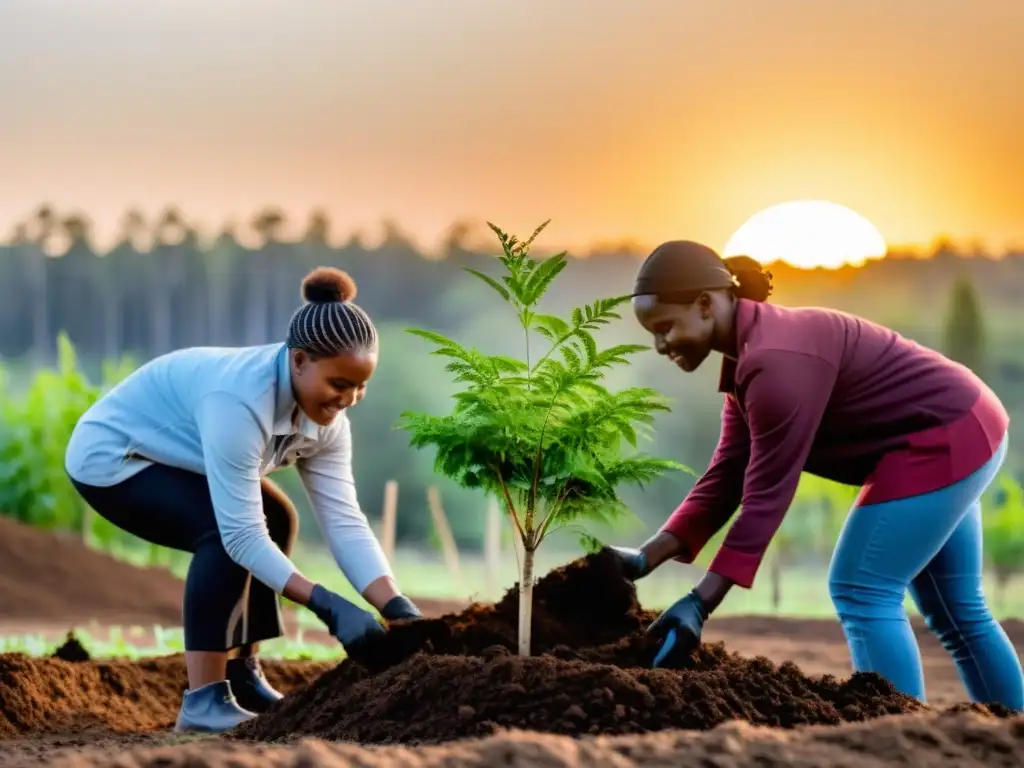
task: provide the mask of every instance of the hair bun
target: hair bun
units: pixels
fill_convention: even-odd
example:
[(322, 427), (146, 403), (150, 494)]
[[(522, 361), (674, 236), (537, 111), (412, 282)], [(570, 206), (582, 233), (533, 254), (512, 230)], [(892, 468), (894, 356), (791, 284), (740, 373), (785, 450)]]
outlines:
[(351, 301), (357, 294), (357, 287), (355, 282), (347, 272), (334, 267), (318, 267), (310, 272), (303, 280), (301, 288), (302, 296), (309, 303), (325, 303)]
[(759, 262), (749, 256), (737, 255), (723, 259), (728, 270), (735, 278), (739, 284), (735, 292), (738, 297), (760, 302), (766, 301), (773, 294), (773, 275), (770, 270), (765, 270)]
[(750, 256), (742, 255), (728, 257), (723, 259), (727, 267), (734, 275), (739, 273), (764, 272), (762, 265)]

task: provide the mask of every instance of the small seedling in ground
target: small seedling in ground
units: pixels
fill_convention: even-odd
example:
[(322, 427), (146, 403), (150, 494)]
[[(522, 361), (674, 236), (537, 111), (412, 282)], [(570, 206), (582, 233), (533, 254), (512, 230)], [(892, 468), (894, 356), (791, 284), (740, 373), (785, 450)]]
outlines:
[[(520, 655), (530, 655), (534, 554), (547, 535), (576, 520), (611, 522), (629, 511), (616, 492), (621, 484), (645, 484), (669, 469), (687, 469), (674, 461), (624, 452), (623, 440), (635, 448), (639, 430), (650, 427), (656, 412), (670, 409), (653, 389), (633, 387), (612, 393), (600, 383), (610, 368), (630, 365), (626, 357), (649, 348), (643, 345), (625, 344), (599, 349), (593, 333), (620, 316), (616, 311), (630, 296), (606, 298), (573, 310), (569, 320), (537, 311), (538, 303), (568, 263), (564, 251), (541, 261), (529, 257), (529, 248), (547, 221), (524, 242), (491, 224), (504, 252), (497, 258), (506, 270), (499, 280), (478, 270), (464, 267), (496, 292), (514, 311), (524, 335), (524, 359), (486, 354), (426, 329), (409, 330), (436, 345), (433, 354), (449, 358), (446, 368), (464, 388), (456, 394), (453, 411), (445, 416), (404, 412), (399, 425), (410, 432), (412, 446), (436, 448), (435, 469), (463, 487), (482, 490), (497, 497), (509, 515), (524, 552), (520, 566), (518, 648)], [(538, 357), (531, 347), (531, 332), (546, 338), (548, 345)]]

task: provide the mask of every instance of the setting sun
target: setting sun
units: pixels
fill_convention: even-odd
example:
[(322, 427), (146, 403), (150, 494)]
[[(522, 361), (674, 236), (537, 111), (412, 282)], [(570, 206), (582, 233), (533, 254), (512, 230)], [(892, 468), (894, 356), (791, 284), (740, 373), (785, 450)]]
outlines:
[(837, 268), (845, 264), (862, 265), (868, 260), (884, 256), (887, 250), (885, 239), (874, 225), (853, 210), (832, 202), (807, 200), (786, 202), (764, 209), (747, 220), (730, 238), (723, 249), (722, 256), (747, 255), (764, 264), (780, 260), (795, 266), (805, 268)]

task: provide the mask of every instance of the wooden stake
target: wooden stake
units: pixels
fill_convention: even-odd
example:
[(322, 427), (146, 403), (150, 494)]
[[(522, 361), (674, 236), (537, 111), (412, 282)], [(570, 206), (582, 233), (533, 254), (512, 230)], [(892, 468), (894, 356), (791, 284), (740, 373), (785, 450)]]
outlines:
[(443, 555), (448, 569), (456, 586), (461, 583), (461, 572), (458, 553), (452, 532), (443, 508), (439, 491), (434, 485), (427, 488), (428, 503), (435, 527), (442, 544)]
[(381, 545), (388, 562), (394, 562), (397, 511), (398, 482), (390, 479), (384, 486), (384, 499), (382, 515)]

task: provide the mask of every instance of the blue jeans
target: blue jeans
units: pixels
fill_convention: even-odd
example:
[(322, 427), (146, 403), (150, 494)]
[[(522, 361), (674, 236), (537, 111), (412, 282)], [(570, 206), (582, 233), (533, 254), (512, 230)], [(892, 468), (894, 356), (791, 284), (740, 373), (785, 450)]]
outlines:
[(829, 576), (829, 591), (847, 639), (855, 672), (875, 672), (888, 679), (898, 691), (925, 701), (925, 690), (920, 653), (903, 605), (907, 590), (930, 628), (954, 659), (961, 679), (972, 701), (986, 703), (997, 702), (1017, 711), (1024, 710), (1024, 673), (1014, 648), (986, 605), (982, 582), (983, 561), (981, 497), (1002, 466), (1008, 446), (1005, 438), (995, 456), (974, 474), (953, 485), (920, 496), (854, 508), (843, 526), (832, 560)]

